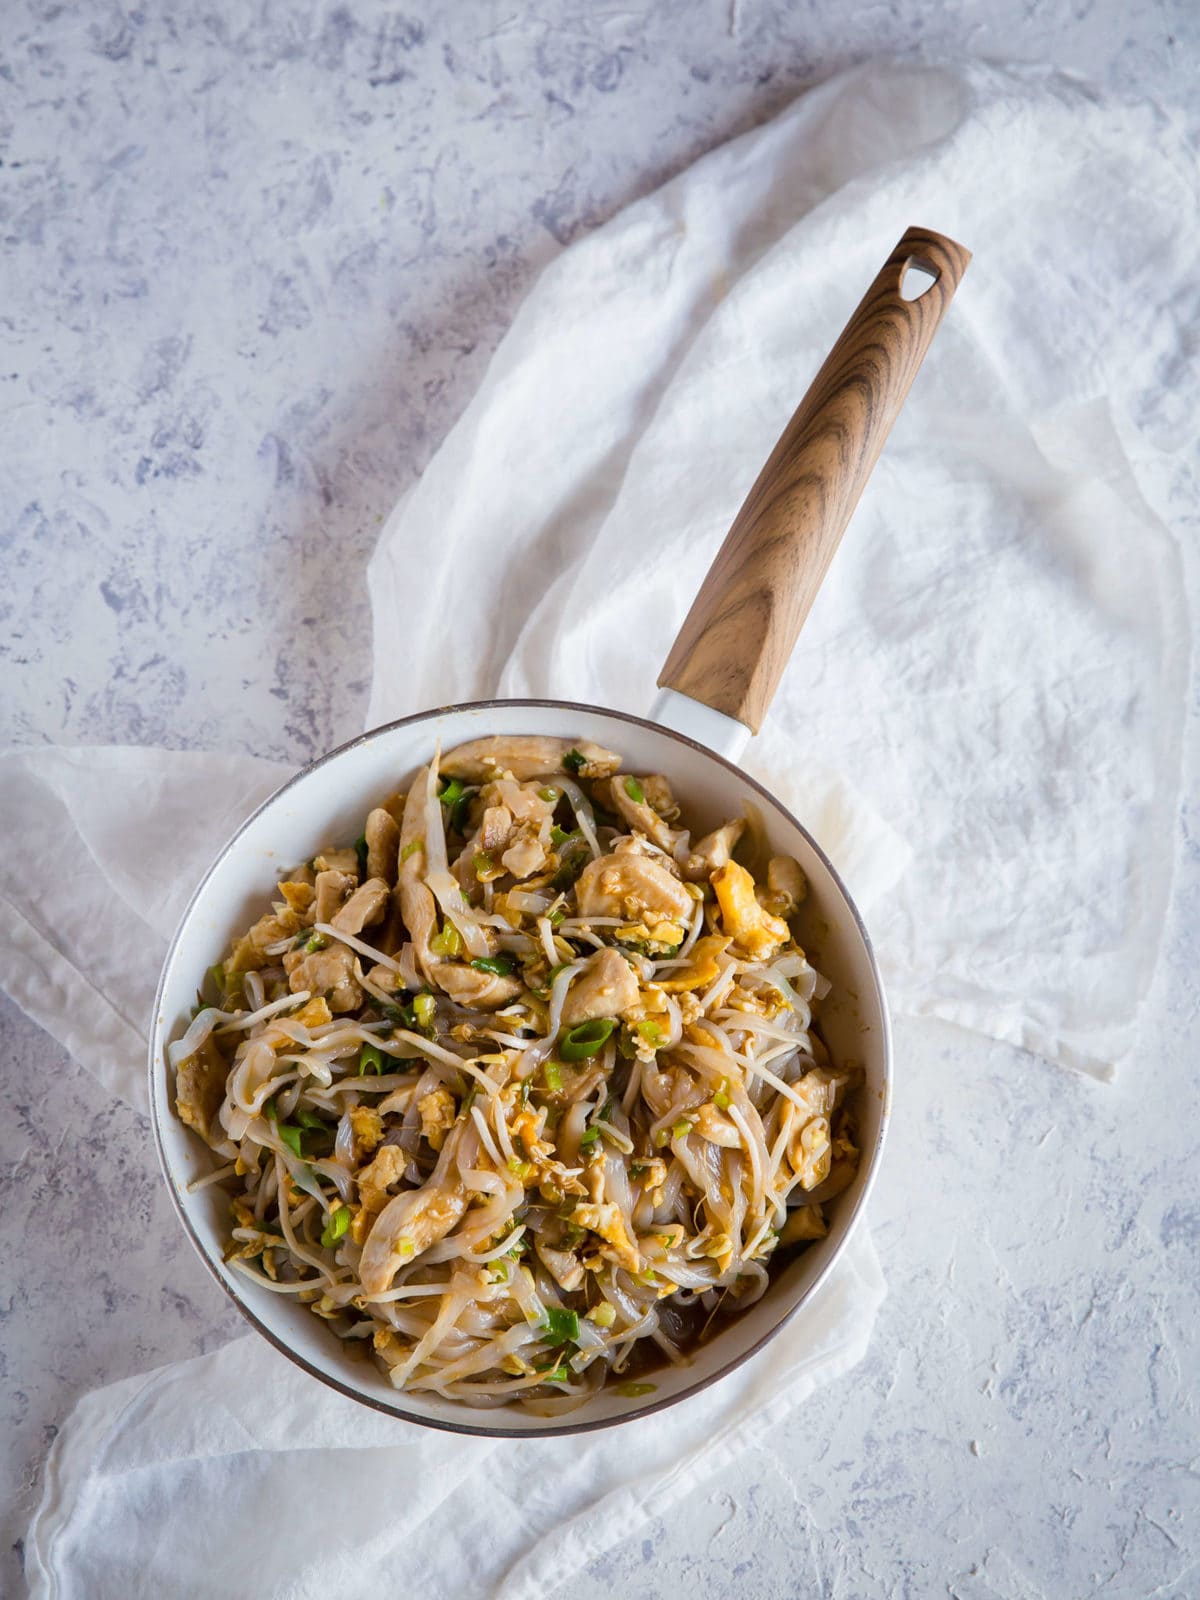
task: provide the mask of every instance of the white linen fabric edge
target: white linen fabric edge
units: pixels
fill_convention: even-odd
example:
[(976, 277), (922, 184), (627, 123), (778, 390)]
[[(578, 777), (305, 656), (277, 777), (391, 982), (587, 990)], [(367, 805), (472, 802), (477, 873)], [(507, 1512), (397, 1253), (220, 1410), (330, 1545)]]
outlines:
[[(256, 1336), (245, 1336), (217, 1351), (113, 1383), (79, 1400), (51, 1448), (41, 1500), (26, 1542), (26, 1572), (33, 1600), (88, 1600), (186, 1593), (190, 1600), (220, 1600), (251, 1593), (309, 1600), (361, 1594), (403, 1560), (428, 1593), (542, 1600), (590, 1560), (672, 1507), (807, 1400), (819, 1384), (844, 1376), (864, 1355), (885, 1289), (873, 1245), (860, 1231), (814, 1299), (766, 1348), (706, 1392), (640, 1426), (636, 1455), (620, 1427), (577, 1438), (514, 1441), (459, 1438), (369, 1412), (316, 1382)], [(305, 1535), (311, 1505), (319, 1501), (328, 1535), (316, 1546)], [(366, 1483), (379, 1483), (393, 1514), (384, 1518)], [(118, 1516), (120, 1538), (96, 1538), (99, 1527)]]

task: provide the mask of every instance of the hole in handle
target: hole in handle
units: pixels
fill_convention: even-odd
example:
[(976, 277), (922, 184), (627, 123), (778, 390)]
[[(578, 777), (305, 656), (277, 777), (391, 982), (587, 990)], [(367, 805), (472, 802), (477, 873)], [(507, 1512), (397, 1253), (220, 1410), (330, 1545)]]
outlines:
[(938, 282), (940, 275), (940, 270), (921, 258), (911, 257), (905, 264), (902, 273), (900, 285), (900, 295), (906, 301), (916, 301)]

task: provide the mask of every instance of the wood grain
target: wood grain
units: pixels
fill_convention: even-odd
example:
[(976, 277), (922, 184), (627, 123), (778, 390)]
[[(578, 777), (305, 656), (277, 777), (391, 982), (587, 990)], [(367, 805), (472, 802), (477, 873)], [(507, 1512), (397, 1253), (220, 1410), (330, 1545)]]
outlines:
[[(908, 228), (838, 339), (745, 500), (691, 608), (657, 682), (735, 718), (757, 732), (858, 499), (971, 256), (961, 245), (925, 229)], [(917, 299), (905, 300), (900, 288), (909, 264), (933, 274), (935, 280)]]

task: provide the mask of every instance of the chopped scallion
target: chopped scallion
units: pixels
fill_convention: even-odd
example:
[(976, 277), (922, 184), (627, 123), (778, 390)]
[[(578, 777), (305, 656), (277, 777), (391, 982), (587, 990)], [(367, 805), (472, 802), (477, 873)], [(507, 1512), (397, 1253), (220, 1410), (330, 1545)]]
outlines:
[(461, 799), (465, 791), (465, 786), (461, 780), (456, 777), (445, 782), (439, 797), (442, 804), (446, 806), (451, 806)]
[(562, 767), (573, 774), (578, 774), (586, 764), (586, 759), (578, 750), (573, 748), (564, 754), (562, 758)]
[(298, 1159), (303, 1155), (302, 1148), (303, 1130), (295, 1125), (277, 1122), (276, 1127), (281, 1139)]
[(453, 958), (457, 957), (462, 952), (462, 939), (458, 930), (452, 922), (446, 921), (440, 933), (430, 941), (430, 949), (433, 954)]
[(420, 1028), (426, 1029), (432, 1026), (434, 1019), (436, 1004), (434, 995), (425, 991), (415, 997), (412, 1006), (415, 1021)]
[(360, 1050), (358, 1065), (358, 1075), (363, 1076), (369, 1071), (377, 1075), (384, 1075), (384, 1055), (375, 1044), (364, 1043)]
[(615, 1024), (612, 1018), (593, 1018), (570, 1029), (563, 1035), (559, 1045), (559, 1055), (567, 1062), (579, 1061), (593, 1056), (599, 1052), (612, 1034)]
[(692, 1131), (694, 1124), (685, 1118), (682, 1118), (674, 1124), (672, 1131), (672, 1138), (682, 1138), (687, 1136)]
[(542, 787), (538, 792), (540, 798), (551, 805), (559, 800), (561, 792), (557, 789), (551, 786)]
[(349, 1207), (340, 1204), (330, 1215), (321, 1236), (321, 1242), (324, 1247), (331, 1248), (347, 1232), (351, 1218)]
[(478, 971), (499, 976), (509, 976), (514, 971), (516, 963), (513, 957), (507, 954), (477, 958), (470, 961), (470, 966)]
[(579, 1319), (576, 1311), (554, 1307), (549, 1307), (540, 1328), (546, 1343), (553, 1345), (578, 1342), (579, 1330)]
[(404, 862), (417, 851), (423, 849), (424, 843), (423, 839), (416, 838), (411, 840), (402, 847), (399, 859)]
[(645, 799), (644, 789), (636, 777), (628, 776), (624, 781), (624, 789), (629, 798), (638, 804), (644, 803)]
[(324, 950), (328, 944), (327, 936), (315, 931), (307, 941), (304, 947), (307, 953), (315, 953)]
[(638, 1398), (655, 1392), (656, 1385), (649, 1383), (627, 1382), (616, 1387), (616, 1393), (623, 1397)]
[(562, 1075), (560, 1065), (557, 1061), (549, 1060), (544, 1064), (543, 1075), (547, 1088), (552, 1092), (561, 1092), (563, 1085)]
[(605, 1301), (588, 1312), (588, 1320), (599, 1327), (607, 1329), (612, 1327), (616, 1320), (616, 1309), (610, 1302)]
[(360, 880), (365, 881), (367, 877), (368, 848), (365, 833), (355, 840), (354, 847), (357, 859), (358, 873)]

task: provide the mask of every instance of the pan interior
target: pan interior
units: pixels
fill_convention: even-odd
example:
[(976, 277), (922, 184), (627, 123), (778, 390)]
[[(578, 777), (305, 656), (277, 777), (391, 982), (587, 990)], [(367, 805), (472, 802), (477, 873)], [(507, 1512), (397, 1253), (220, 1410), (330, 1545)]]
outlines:
[[(206, 1264), (260, 1331), (316, 1376), (370, 1405), (414, 1421), (464, 1431), (518, 1435), (567, 1432), (604, 1425), (658, 1409), (708, 1383), (761, 1345), (814, 1290), (833, 1264), (864, 1204), (878, 1161), (887, 1112), (889, 1037), (885, 1004), (870, 946), (854, 908), (829, 864), (794, 818), (751, 779), (696, 744), (645, 721), (596, 708), (551, 702), (509, 701), (443, 709), (377, 729), (315, 763), (277, 792), (249, 819), (219, 857), (193, 897), (168, 954), (157, 1001), (150, 1055), (152, 1113), (164, 1171), (180, 1216)], [(211, 1153), (174, 1115), (165, 1046), (186, 1025), (201, 973), (226, 953), (230, 937), (259, 915), (281, 872), (331, 842), (357, 836), (367, 809), (400, 786), (439, 744), (446, 751), (467, 740), (503, 733), (588, 738), (619, 752), (627, 769), (667, 774), (694, 836), (751, 806), (761, 815), (773, 852), (795, 855), (808, 875), (810, 891), (802, 916), (801, 942), (834, 989), (820, 1009), (821, 1029), (836, 1061), (861, 1063), (865, 1080), (858, 1109), (862, 1157), (858, 1176), (833, 1209), (829, 1234), (781, 1271), (762, 1300), (697, 1351), (689, 1365), (660, 1371), (653, 1396), (633, 1399), (606, 1388), (579, 1410), (559, 1419), (536, 1418), (511, 1407), (485, 1411), (434, 1396), (396, 1392), (369, 1358), (344, 1345), (310, 1311), (239, 1276), (222, 1261), (228, 1202), (218, 1185), (189, 1195), (187, 1184), (211, 1169)]]

